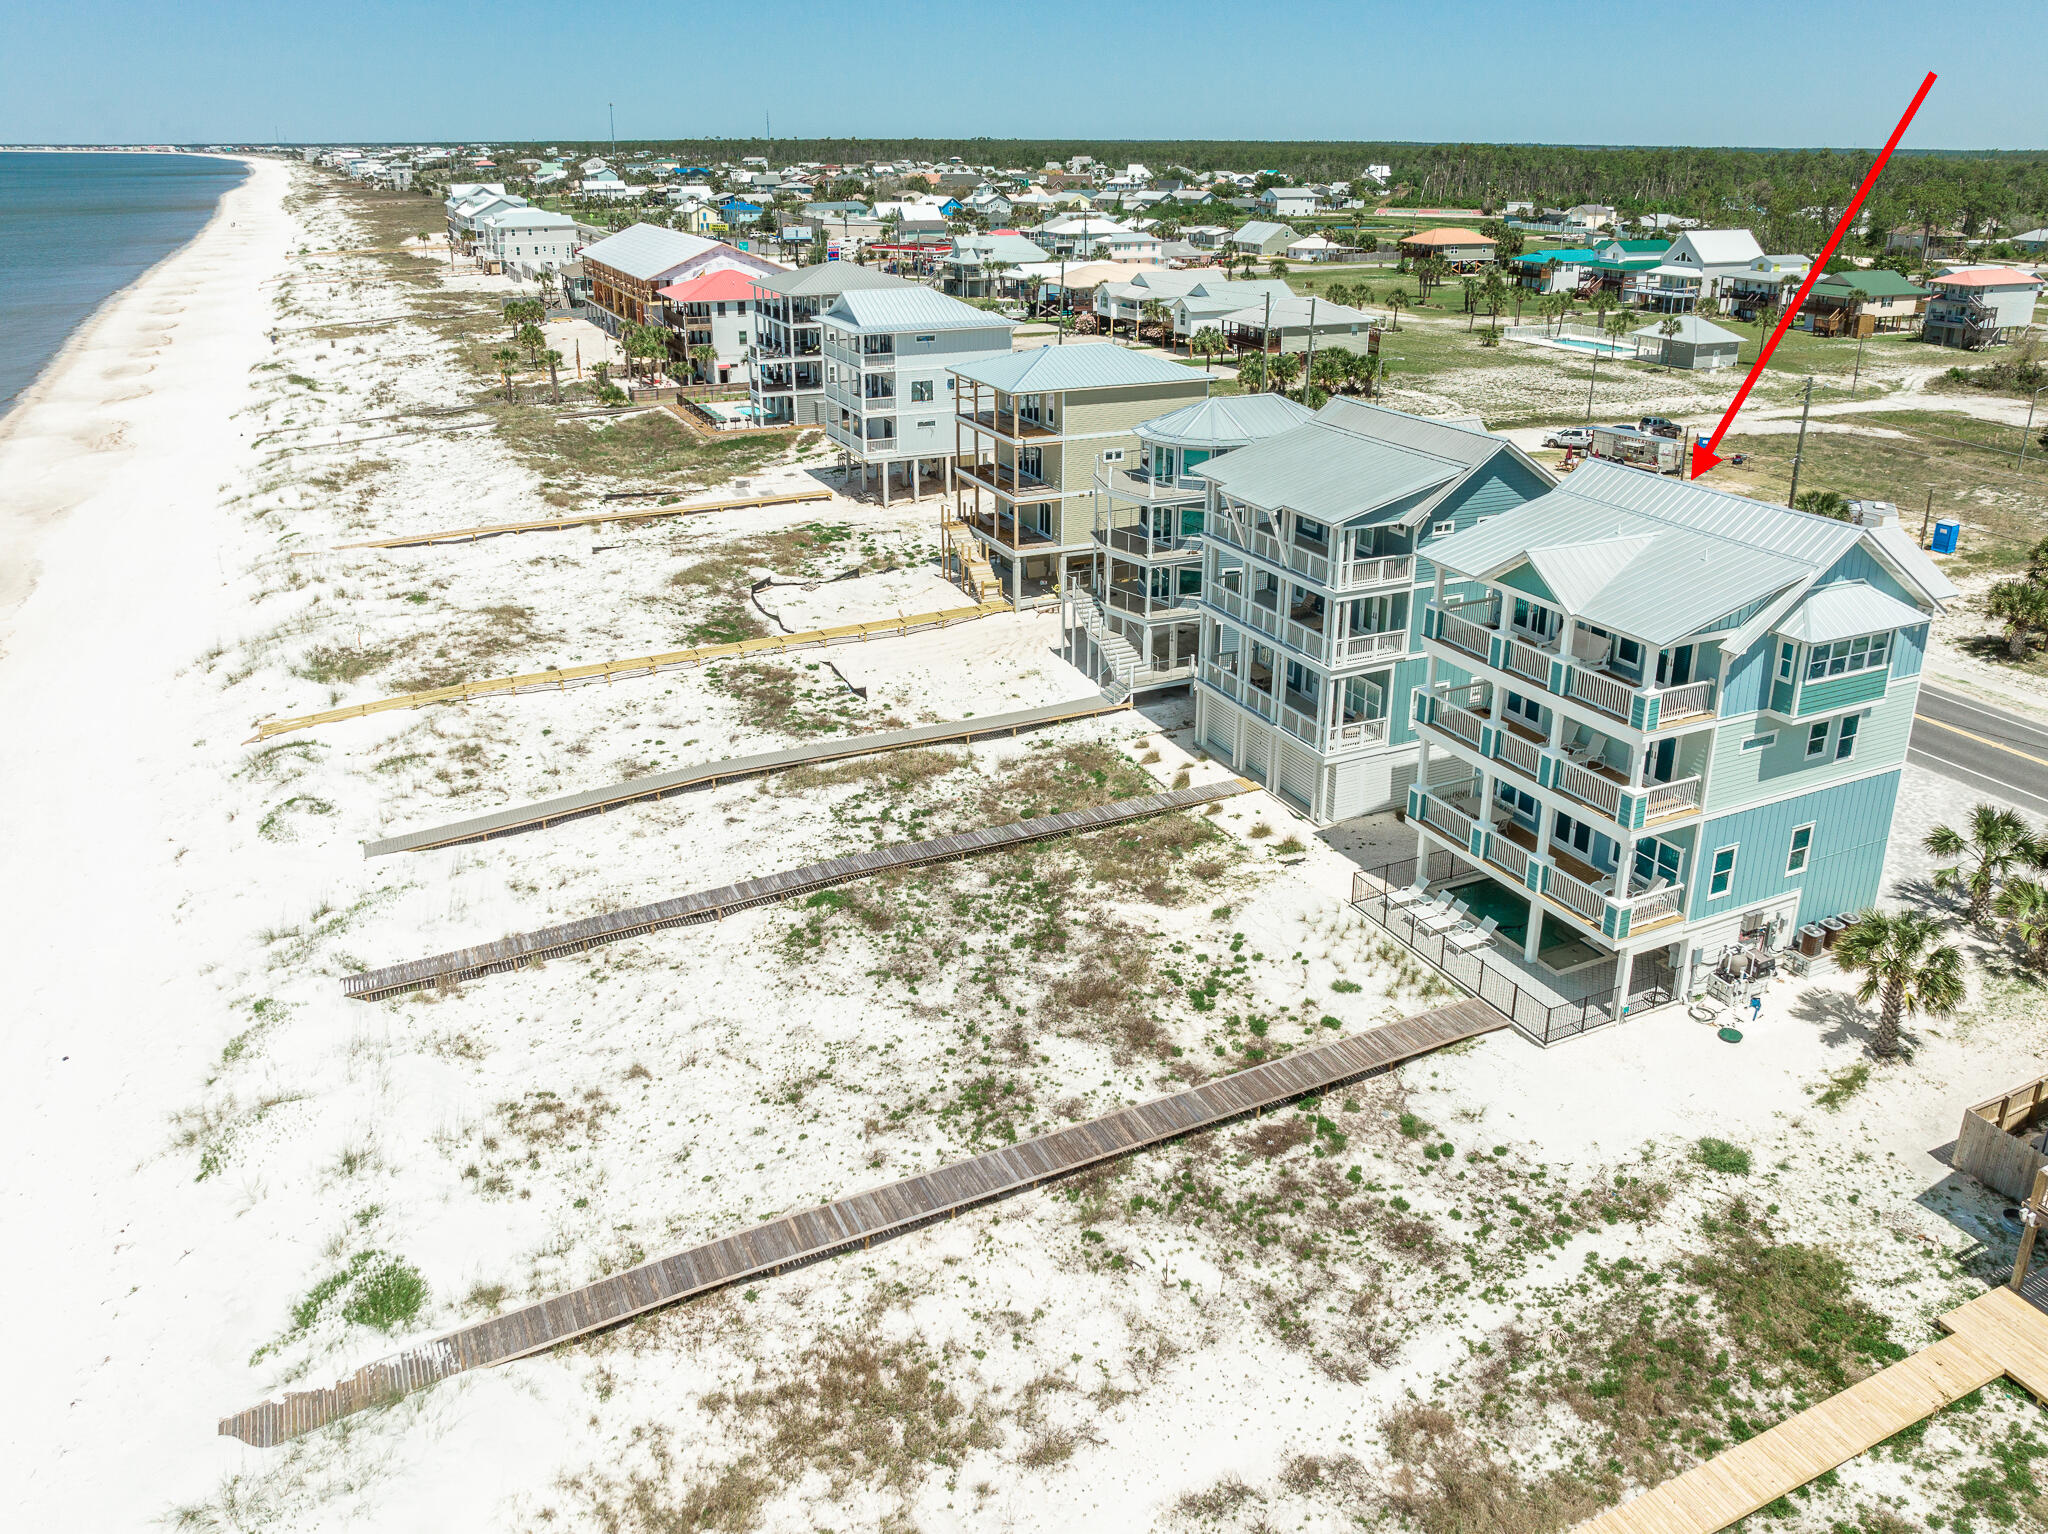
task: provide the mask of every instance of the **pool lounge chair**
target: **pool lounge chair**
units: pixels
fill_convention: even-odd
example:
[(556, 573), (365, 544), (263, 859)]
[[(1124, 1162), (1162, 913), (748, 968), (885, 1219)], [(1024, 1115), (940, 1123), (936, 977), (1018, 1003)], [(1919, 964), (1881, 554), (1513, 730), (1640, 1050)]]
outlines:
[(1397, 887), (1386, 896), (1387, 903), (1392, 906), (1406, 906), (1431, 898), (1425, 886), (1419, 884)]
[(1488, 945), (1498, 928), (1498, 923), (1495, 918), (1485, 917), (1476, 928), (1460, 929), (1448, 934), (1448, 941), (1461, 951), (1470, 952)]
[(1470, 911), (1461, 900), (1446, 907), (1442, 906), (1422, 912), (1417, 918), (1419, 924), (1433, 932), (1443, 934), (1465, 923)]

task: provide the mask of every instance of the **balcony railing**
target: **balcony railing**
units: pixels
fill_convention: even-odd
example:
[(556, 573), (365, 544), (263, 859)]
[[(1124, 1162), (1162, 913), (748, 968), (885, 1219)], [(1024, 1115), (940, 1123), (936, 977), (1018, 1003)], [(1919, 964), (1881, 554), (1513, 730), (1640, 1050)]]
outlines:
[(1606, 896), (1598, 890), (1552, 865), (1545, 879), (1545, 893), (1595, 929), (1602, 929), (1606, 906)]
[(1408, 648), (1408, 631), (1404, 628), (1377, 633), (1354, 633), (1340, 635), (1336, 641), (1332, 660), (1338, 663), (1405, 654)]
[(1562, 792), (1599, 810), (1611, 820), (1618, 820), (1620, 813), (1620, 785), (1596, 773), (1566, 760), (1559, 760), (1556, 765), (1555, 783)]
[(1486, 860), (1511, 875), (1515, 881), (1526, 885), (1530, 860), (1529, 855), (1521, 846), (1501, 835), (1490, 835), (1487, 840), (1485, 854)]
[(1585, 703), (1599, 712), (1624, 722), (1632, 718), (1632, 691), (1619, 682), (1593, 671), (1572, 667), (1566, 695)]
[(1547, 688), (1551, 658), (1550, 654), (1518, 639), (1510, 641), (1507, 653), (1507, 669), (1515, 674)]
[(1488, 658), (1492, 630), (1463, 618), (1447, 610), (1439, 610), (1438, 635), (1444, 643), (1482, 661)]
[(1275, 704), (1270, 692), (1241, 676), (1235, 671), (1211, 661), (1202, 666), (1202, 679), (1218, 691), (1268, 720), (1275, 718)]
[(1508, 730), (1502, 730), (1495, 733), (1496, 753), (1498, 758), (1530, 779), (1541, 781), (1539, 768), (1541, 751), (1537, 745)]
[(1712, 713), (1715, 684), (1711, 679), (1662, 690), (1658, 695), (1660, 699), (1659, 718), (1660, 727), (1678, 719)]
[[(1259, 557), (1293, 571), (1329, 590), (1348, 591), (1412, 582), (1413, 559), (1410, 555), (1338, 557), (1311, 549), (1297, 541), (1286, 541), (1267, 531), (1255, 529), (1249, 533), (1249, 542), (1240, 544)], [(1240, 541), (1225, 531), (1226, 540), (1235, 543)]]
[(1655, 821), (1697, 812), (1701, 807), (1701, 778), (1697, 775), (1667, 783), (1650, 785), (1646, 816), (1646, 821)]
[(1028, 473), (1019, 472), (1010, 465), (982, 463), (957, 466), (955, 471), (958, 478), (978, 483), (986, 488), (1009, 496), (1026, 495), (1051, 489), (1046, 481)]
[(1618, 899), (1611, 902), (1629, 913), (1628, 930), (1633, 933), (1682, 917), (1683, 884), (1671, 884), (1624, 899)]
[(1051, 545), (1054, 540), (1034, 527), (1022, 524), (1016, 517), (983, 513), (963, 515), (959, 520), (1004, 548), (1017, 549), (1040, 545)]
[(1483, 722), (1479, 716), (1445, 699), (1437, 698), (1432, 705), (1431, 720), (1435, 727), (1476, 751), (1480, 748)]
[(1431, 829), (1448, 838), (1458, 847), (1469, 847), (1471, 834), (1476, 824), (1471, 816), (1453, 807), (1431, 793), (1424, 802), (1422, 819)]

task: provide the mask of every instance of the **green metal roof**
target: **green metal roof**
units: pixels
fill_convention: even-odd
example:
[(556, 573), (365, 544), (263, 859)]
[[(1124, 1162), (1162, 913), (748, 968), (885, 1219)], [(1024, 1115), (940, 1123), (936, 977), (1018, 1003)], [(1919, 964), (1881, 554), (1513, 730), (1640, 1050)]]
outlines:
[(1811, 295), (1846, 301), (1851, 288), (1860, 288), (1869, 298), (1913, 298), (1929, 296), (1930, 290), (1916, 285), (1897, 273), (1883, 268), (1870, 268), (1860, 270), (1825, 274), (1815, 282)]

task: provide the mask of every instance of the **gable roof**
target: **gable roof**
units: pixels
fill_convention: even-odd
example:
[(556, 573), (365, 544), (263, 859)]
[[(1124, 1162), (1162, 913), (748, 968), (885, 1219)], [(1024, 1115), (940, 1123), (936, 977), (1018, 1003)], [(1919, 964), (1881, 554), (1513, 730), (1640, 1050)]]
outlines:
[(652, 280), (715, 247), (718, 242), (699, 236), (639, 222), (584, 249), (582, 260), (597, 262), (639, 280)]
[(1232, 236), (1232, 240), (1244, 240), (1263, 243), (1277, 235), (1286, 235), (1290, 240), (1296, 237), (1296, 232), (1290, 226), (1270, 221), (1252, 220), (1239, 227)]
[(1695, 229), (1684, 232), (1673, 246), (1684, 245), (1691, 249), (1703, 265), (1740, 265), (1749, 263), (1764, 254), (1750, 230), (1742, 229), (1703, 230)]
[(1968, 266), (1955, 268), (1929, 279), (1938, 284), (1975, 287), (1986, 286), (2040, 285), (2042, 278), (2005, 266)]
[(1540, 481), (1551, 482), (1551, 476), (1503, 439), (1465, 426), (1429, 420), (1343, 398), (1331, 399), (1311, 420), (1203, 467), (1205, 475), (1233, 496), (1266, 510), (1287, 509), (1333, 526), (1413, 496), (1433, 492), (1432, 501), (1503, 452), (1527, 464)]
[(1496, 242), (1479, 230), (1447, 226), (1418, 231), (1401, 239), (1397, 244), (1435, 247), (1477, 245), (1495, 246)]
[(1201, 372), (1152, 354), (1131, 350), (1107, 341), (1072, 345), (1044, 346), (974, 363), (953, 370), (961, 377), (1010, 393), (1036, 393), (1091, 388), (1207, 381)]
[[(1731, 343), (1739, 345), (1743, 338), (1736, 333), (1715, 325), (1692, 313), (1667, 317), (1635, 329), (1632, 334), (1674, 340), (1694, 345)], [(1673, 319), (1678, 321), (1677, 331), (1667, 338), (1662, 334), (1661, 326)]]
[(1873, 268), (1824, 274), (1817, 280), (1809, 295), (1845, 300), (1852, 288), (1860, 289), (1871, 298), (1907, 298), (1929, 296), (1929, 290), (1888, 269)]
[(884, 331), (1002, 329), (1005, 346), (1014, 322), (914, 283), (892, 288), (852, 288), (843, 290), (823, 316), (863, 330)]
[[(1573, 610), (1593, 622), (1658, 646), (1678, 641), (1759, 601), (1807, 588), (1857, 544), (1869, 541), (1886, 554), (1891, 547), (1871, 530), (1688, 483), (1676, 483), (1623, 466), (1590, 459), (1562, 486), (1499, 517), (1431, 544), (1431, 557), (1447, 569), (1471, 578), (1486, 578), (1540, 557), (1562, 566), (1585, 588)], [(1617, 564), (1582, 551), (1602, 543), (1627, 543), (1630, 557)], [(1942, 600), (1910, 565), (1890, 560), (1934, 601)]]
[(849, 290), (867, 290), (919, 286), (908, 279), (849, 261), (828, 261), (787, 271), (756, 275), (755, 285), (767, 291), (786, 296), (836, 295)]

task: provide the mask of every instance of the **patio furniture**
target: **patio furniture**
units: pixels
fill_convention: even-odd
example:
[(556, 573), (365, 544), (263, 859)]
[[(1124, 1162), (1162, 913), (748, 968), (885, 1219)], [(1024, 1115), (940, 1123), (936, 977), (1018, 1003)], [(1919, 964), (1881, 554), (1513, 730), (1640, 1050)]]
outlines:
[(1419, 884), (1399, 887), (1387, 895), (1387, 902), (1390, 906), (1404, 907), (1430, 898), (1425, 886)]
[(1469, 952), (1488, 945), (1498, 929), (1498, 921), (1492, 917), (1485, 917), (1477, 928), (1461, 929), (1450, 933), (1447, 940), (1460, 951)]
[(1463, 902), (1455, 902), (1448, 906), (1441, 906), (1422, 912), (1417, 919), (1419, 924), (1432, 932), (1444, 934), (1464, 923), (1468, 912)]

